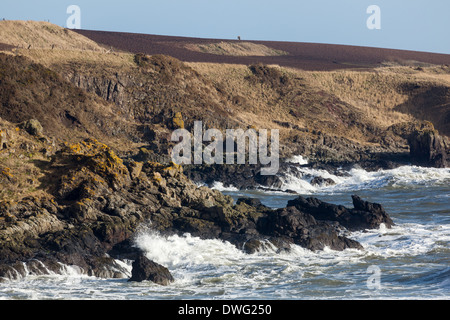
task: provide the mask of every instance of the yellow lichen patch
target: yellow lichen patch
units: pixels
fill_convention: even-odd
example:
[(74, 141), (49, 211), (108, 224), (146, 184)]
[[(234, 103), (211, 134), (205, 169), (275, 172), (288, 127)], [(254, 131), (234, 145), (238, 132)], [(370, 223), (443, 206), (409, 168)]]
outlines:
[[(69, 174), (63, 179), (62, 189), (72, 189), (82, 181), (89, 181), (87, 187), (83, 189), (84, 196), (91, 196), (95, 195), (97, 186), (106, 184), (113, 188), (117, 188), (126, 184), (129, 179), (129, 173), (127, 168), (123, 163), (123, 161), (109, 146), (94, 139), (87, 139), (81, 142), (73, 144), (66, 144), (62, 152), (64, 161), (70, 168)], [(72, 168), (73, 164), (76, 167)]]
[(76, 202), (77, 204), (81, 206), (85, 206), (91, 203), (93, 203), (93, 200), (89, 198), (85, 197), (86, 198), (83, 198)]
[(145, 166), (150, 168), (154, 171), (158, 171), (163, 169), (164, 167), (164, 165), (158, 162), (151, 161), (147, 161), (145, 164)]
[(176, 112), (175, 115), (172, 120), (174, 130), (175, 129), (184, 129), (184, 123), (181, 112)]
[(7, 168), (3, 168), (1, 172), (1, 175), (6, 177), (9, 178), (13, 178), (13, 174), (11, 173), (11, 169), (6, 167)]
[(161, 182), (163, 178), (162, 177), (160, 173), (158, 172), (154, 172), (153, 174), (153, 178), (152, 176), (153, 180), (154, 180), (158, 182)]
[(170, 166), (165, 169), (173, 168), (178, 170), (182, 170), (182, 165), (176, 164), (175, 162), (171, 161), (169, 165)]
[(173, 162), (170, 162), (170, 165), (164, 168), (163, 171), (168, 174), (172, 177), (174, 177), (179, 174), (183, 172), (182, 166), (177, 164)]

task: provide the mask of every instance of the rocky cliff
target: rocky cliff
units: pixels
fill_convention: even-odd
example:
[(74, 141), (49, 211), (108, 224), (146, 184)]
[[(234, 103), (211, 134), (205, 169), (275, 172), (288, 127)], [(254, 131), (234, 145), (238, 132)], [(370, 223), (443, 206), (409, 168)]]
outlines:
[(0, 210), (0, 278), (13, 279), (30, 272), (40, 274), (51, 272), (61, 272), (64, 265), (76, 266), (84, 273), (101, 277), (124, 277), (124, 271), (115, 259), (127, 259), (136, 260), (139, 254), (133, 246), (133, 237), (141, 225), (149, 225), (160, 233), (175, 234), (189, 233), (202, 238), (222, 239), (230, 242), (248, 253), (252, 253), (270, 243), (281, 250), (289, 250), (290, 245), (295, 243), (311, 250), (320, 250), (326, 247), (337, 250), (349, 248), (362, 248), (359, 243), (346, 237), (343, 231), (378, 227), (382, 222), (389, 228), (393, 223), (380, 205), (370, 204), (354, 196), (354, 209), (324, 203), (317, 199), (297, 198), (285, 208), (276, 210), (268, 208), (253, 199), (241, 199), (234, 203), (231, 197), (223, 195), (218, 191), (196, 185), (184, 175), (182, 167), (175, 164), (165, 165), (154, 162), (138, 162), (129, 159), (125, 161), (120, 158), (106, 145), (91, 138), (75, 144), (66, 144), (47, 159), (40, 161), (39, 166), (42, 170), (40, 194), (2, 202)]

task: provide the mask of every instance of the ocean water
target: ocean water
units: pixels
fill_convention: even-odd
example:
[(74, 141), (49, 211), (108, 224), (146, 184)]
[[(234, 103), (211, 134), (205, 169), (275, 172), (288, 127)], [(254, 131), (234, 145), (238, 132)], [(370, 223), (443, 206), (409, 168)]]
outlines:
[[(349, 233), (349, 237), (363, 244), (364, 250), (325, 251), (313, 252), (294, 245), (290, 252), (279, 253), (270, 248), (254, 254), (246, 254), (231, 244), (218, 240), (202, 240), (187, 234), (183, 236), (163, 236), (150, 229), (143, 229), (136, 238), (135, 245), (145, 250), (149, 258), (169, 268), (175, 279), (170, 286), (162, 286), (149, 282), (133, 283), (123, 279), (102, 279), (85, 275), (77, 268), (70, 266), (62, 266), (62, 273), (43, 276), (30, 274), (21, 279), (0, 284), (0, 299), (78, 299), (115, 300), (130, 299), (134, 300), (177, 299), (263, 299), (267, 300), (354, 299), (450, 299), (450, 169), (440, 169), (406, 166), (395, 169), (369, 172), (362, 169), (353, 169), (340, 175), (333, 175), (325, 171), (299, 167), (283, 177), (283, 185), (280, 191), (240, 191), (234, 188), (225, 188), (218, 182), (214, 187), (234, 197), (248, 196), (260, 198), (265, 205), (275, 208), (284, 207), (287, 201), (297, 196), (283, 190), (293, 190), (305, 196), (313, 196), (325, 201), (352, 207), (351, 194), (357, 194), (368, 201), (381, 203), (394, 221), (395, 226), (389, 230), (383, 226), (376, 230)], [(314, 186), (310, 184), (311, 178), (318, 175), (335, 180), (336, 184), (332, 186)], [(120, 261), (126, 278), (131, 275), (131, 261)], [(296, 157), (293, 162), (304, 163), (304, 159)]]

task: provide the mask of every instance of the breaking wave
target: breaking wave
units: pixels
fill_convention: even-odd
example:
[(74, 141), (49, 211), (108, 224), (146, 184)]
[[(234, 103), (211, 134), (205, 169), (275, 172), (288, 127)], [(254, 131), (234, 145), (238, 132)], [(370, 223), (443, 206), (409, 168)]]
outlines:
[[(373, 171), (373, 172), (355, 168), (348, 171), (341, 171), (339, 175), (330, 173), (325, 170), (300, 167), (293, 167), (287, 172), (283, 173), (280, 177), (282, 185), (279, 189), (283, 191), (291, 190), (301, 194), (313, 194), (319, 192), (325, 192), (330, 193), (344, 191), (357, 191), (370, 189), (391, 188), (410, 188), (436, 186), (444, 186), (450, 184), (450, 168), (427, 168), (415, 166), (404, 166), (393, 169)], [(314, 177), (319, 177), (332, 180), (335, 184), (312, 184)]]

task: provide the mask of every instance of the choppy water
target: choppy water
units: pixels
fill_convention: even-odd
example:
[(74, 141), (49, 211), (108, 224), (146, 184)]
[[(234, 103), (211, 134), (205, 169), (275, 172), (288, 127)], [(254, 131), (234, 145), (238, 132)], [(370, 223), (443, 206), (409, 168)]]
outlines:
[[(351, 233), (350, 237), (360, 242), (364, 247), (363, 251), (356, 250), (311, 252), (295, 245), (289, 253), (275, 253), (273, 249), (249, 255), (244, 253), (228, 243), (217, 240), (201, 240), (189, 235), (164, 237), (150, 230), (143, 230), (136, 239), (136, 245), (145, 250), (149, 258), (168, 267), (176, 280), (172, 285), (165, 287), (148, 282), (130, 283), (125, 279), (102, 279), (81, 275), (77, 269), (65, 266), (65, 275), (28, 276), (23, 279), (0, 284), (0, 299), (215, 299), (450, 299), (450, 169), (437, 169), (406, 166), (397, 169), (370, 172), (360, 169), (354, 169), (348, 172), (348, 176), (335, 176), (323, 171), (302, 168), (285, 177), (283, 188), (294, 190), (304, 195), (317, 197), (324, 201), (352, 207), (351, 195), (356, 194), (369, 201), (381, 203), (396, 224), (393, 228)], [(282, 207), (296, 195), (280, 192), (240, 192), (232, 188), (226, 189), (217, 183), (216, 187), (236, 198), (243, 196), (259, 197), (264, 204), (273, 207)], [(333, 186), (319, 187), (310, 185), (311, 178), (316, 175), (331, 178), (338, 183)], [(131, 276), (131, 261), (122, 261), (124, 267)]]

